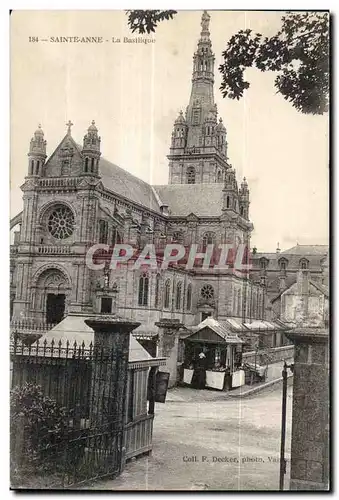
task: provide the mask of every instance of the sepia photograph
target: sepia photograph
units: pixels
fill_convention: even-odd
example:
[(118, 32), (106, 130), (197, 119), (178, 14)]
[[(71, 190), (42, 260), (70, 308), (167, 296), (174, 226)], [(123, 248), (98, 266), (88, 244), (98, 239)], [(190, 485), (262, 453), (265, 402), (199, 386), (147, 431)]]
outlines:
[(10, 348), (10, 490), (152, 491), (327, 492), (331, 490), (330, 443), (330, 212), (330, 12), (324, 10), (12, 10), (10, 14)]

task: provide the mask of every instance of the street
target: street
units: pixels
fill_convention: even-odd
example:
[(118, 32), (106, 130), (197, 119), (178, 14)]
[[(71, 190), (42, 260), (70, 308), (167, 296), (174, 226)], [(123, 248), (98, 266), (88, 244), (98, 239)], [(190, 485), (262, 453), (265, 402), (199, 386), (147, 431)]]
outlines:
[[(151, 456), (139, 458), (127, 464), (123, 473), (116, 480), (105, 480), (91, 486), (96, 489), (115, 490), (260, 490), (277, 490), (279, 486), (279, 467), (281, 412), (281, 384), (247, 398), (229, 399), (219, 399), (220, 393), (209, 391), (196, 391), (185, 388), (177, 388), (169, 391), (167, 404), (157, 404), (154, 425), (153, 452)], [(288, 387), (287, 416), (286, 457), (289, 460), (291, 421), (292, 387)], [(289, 463), (285, 480), (285, 489), (289, 488)]]

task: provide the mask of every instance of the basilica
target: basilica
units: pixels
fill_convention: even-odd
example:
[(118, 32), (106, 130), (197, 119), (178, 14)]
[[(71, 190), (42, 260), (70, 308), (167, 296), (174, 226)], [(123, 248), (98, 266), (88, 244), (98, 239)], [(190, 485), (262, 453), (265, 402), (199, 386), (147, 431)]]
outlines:
[(156, 323), (163, 319), (177, 320), (187, 328), (197, 326), (209, 316), (220, 322), (236, 317), (245, 322), (265, 319), (267, 301), (265, 284), (261, 276), (238, 273), (232, 266), (226, 269), (204, 269), (200, 265), (188, 270), (178, 264), (155, 272), (151, 269), (135, 269), (128, 264), (115, 269), (105, 268), (96, 272), (86, 265), (86, 253), (94, 243), (113, 245), (122, 242), (141, 248), (149, 242), (159, 247), (172, 242), (181, 243), (186, 247), (197, 243), (202, 251), (210, 244), (229, 244), (235, 248), (242, 244), (249, 248), (253, 226), (249, 215), (250, 195), (246, 178), (238, 185), (236, 172), (229, 162), (227, 151), (227, 132), (214, 99), (214, 58), (209, 29), (210, 16), (205, 11), (202, 16), (200, 37), (194, 54), (191, 93), (186, 111), (180, 111), (174, 123), (169, 150), (169, 181), (167, 185), (149, 185), (101, 156), (101, 140), (96, 122), (91, 122), (81, 144), (72, 135), (72, 122), (67, 123), (67, 132), (55, 150), (47, 155), (47, 141), (40, 124), (29, 143), (27, 175), (21, 188), (23, 192), (23, 211), (11, 220), (11, 228), (17, 228), (11, 251), (11, 317), (13, 322), (27, 323), (43, 330), (49, 325), (56, 325), (69, 314), (114, 313), (140, 322), (143, 332), (154, 331)]

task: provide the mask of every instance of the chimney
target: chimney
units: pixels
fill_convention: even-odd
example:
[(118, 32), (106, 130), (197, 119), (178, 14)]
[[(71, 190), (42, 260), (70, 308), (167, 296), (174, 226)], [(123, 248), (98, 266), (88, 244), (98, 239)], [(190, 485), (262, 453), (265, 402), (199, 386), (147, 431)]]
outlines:
[(297, 290), (299, 295), (307, 295), (309, 294), (309, 290), (310, 284), (309, 285), (310, 279), (310, 274), (308, 269), (302, 269), (298, 271), (297, 278)]

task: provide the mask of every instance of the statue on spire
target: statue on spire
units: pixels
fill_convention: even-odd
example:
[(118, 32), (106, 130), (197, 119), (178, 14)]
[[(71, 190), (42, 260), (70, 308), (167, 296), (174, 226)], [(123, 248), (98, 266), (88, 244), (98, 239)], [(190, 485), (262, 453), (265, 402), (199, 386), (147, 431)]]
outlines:
[(205, 32), (209, 30), (210, 15), (208, 14), (206, 10), (205, 10), (202, 15), (201, 22), (202, 32)]

